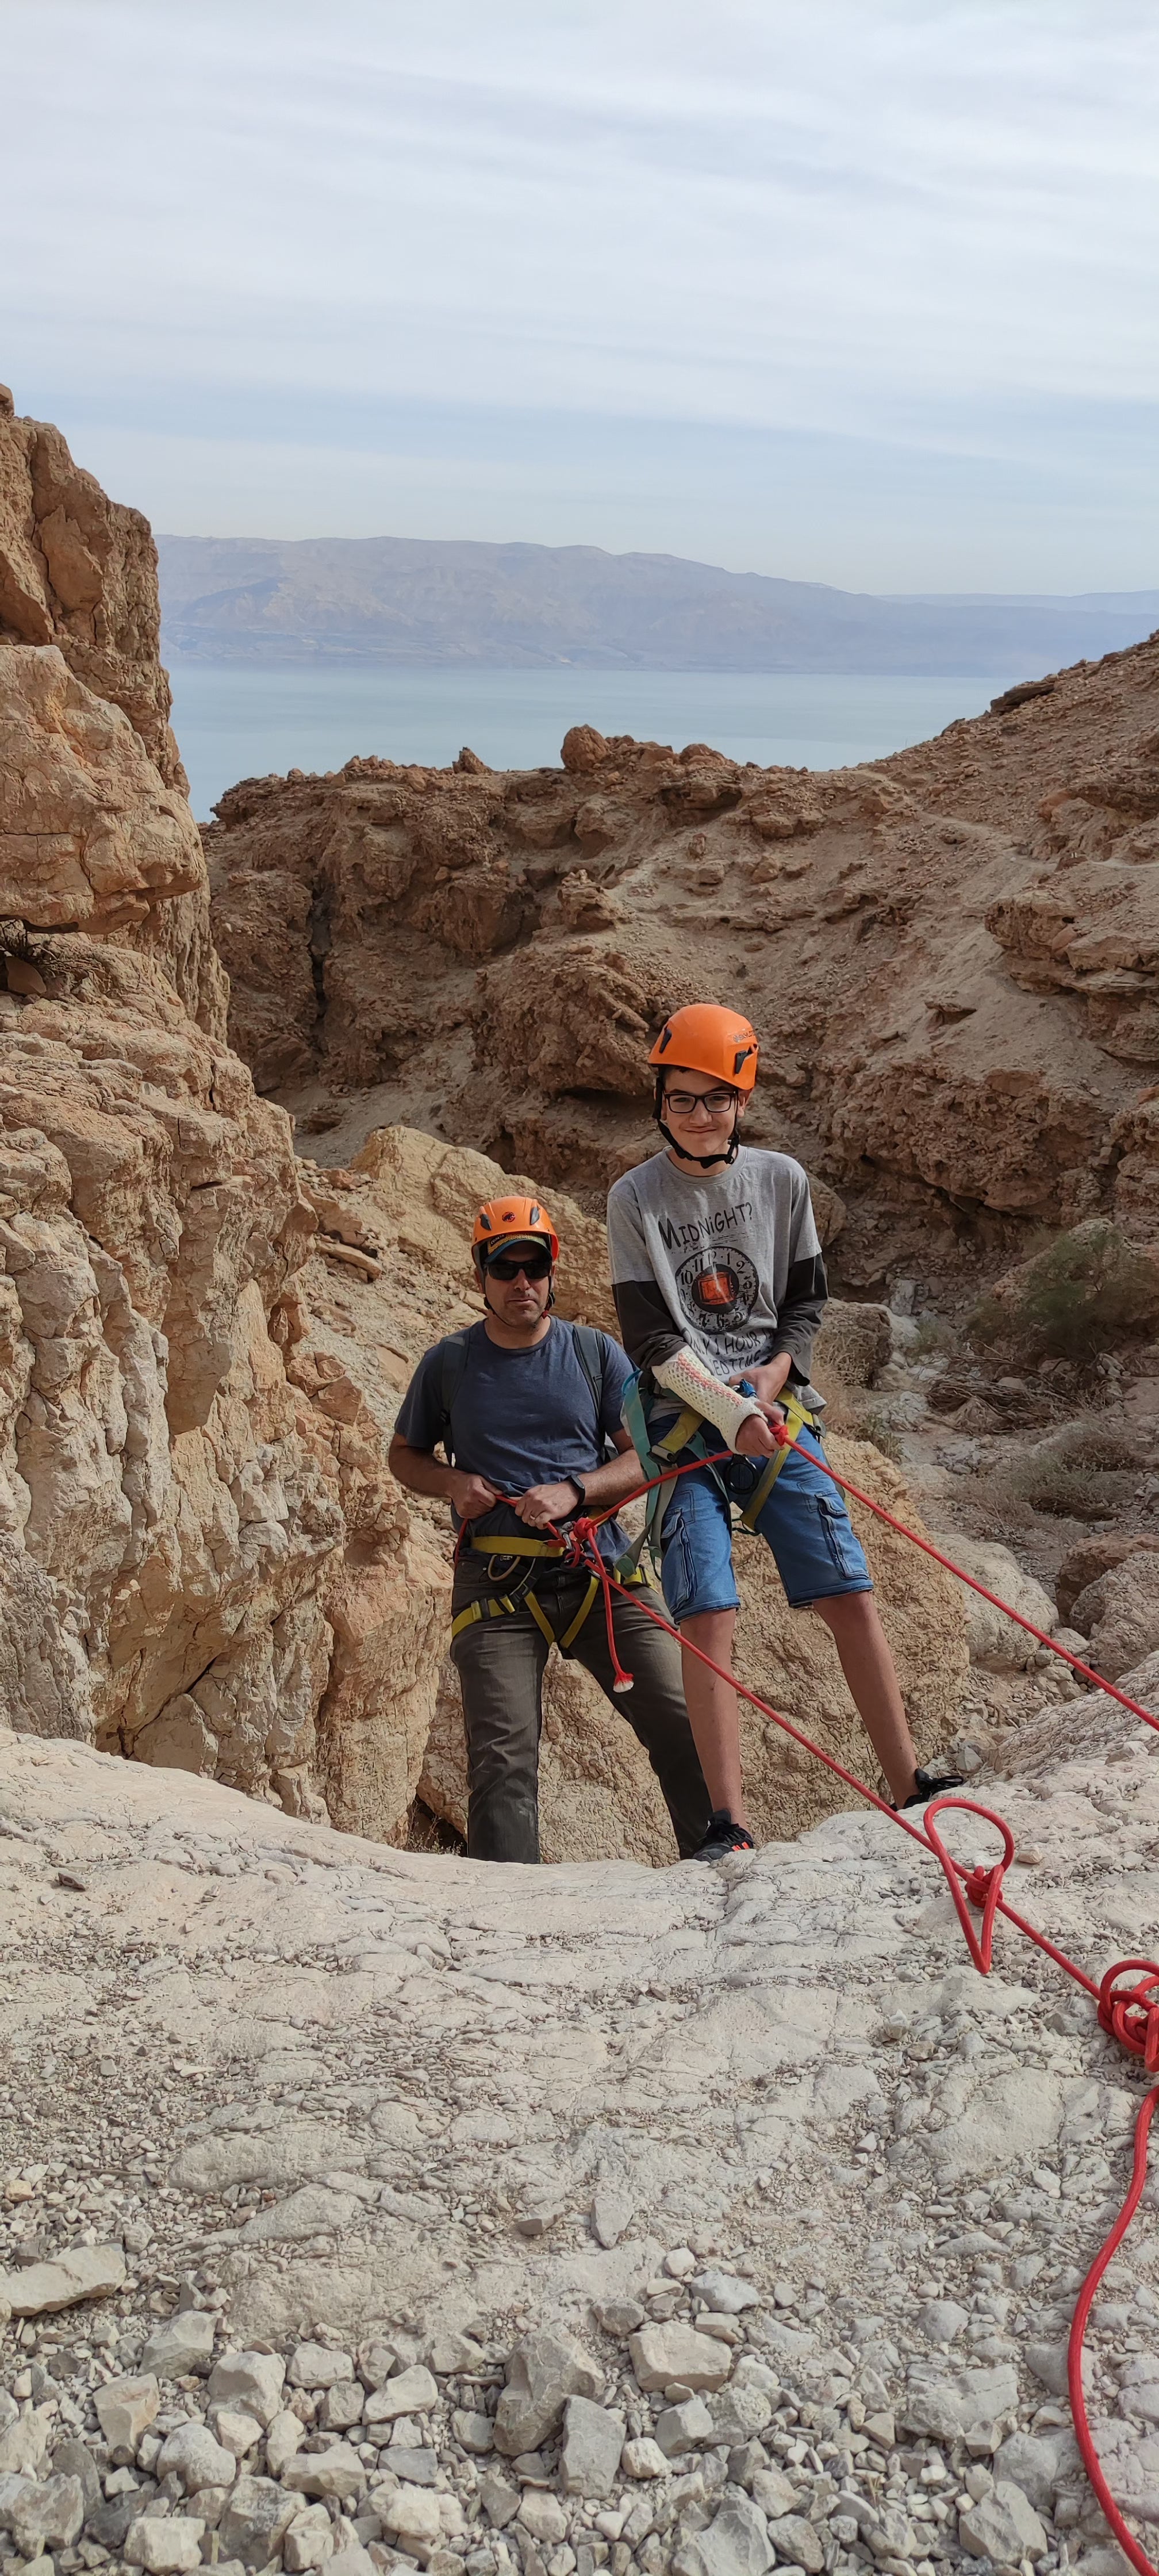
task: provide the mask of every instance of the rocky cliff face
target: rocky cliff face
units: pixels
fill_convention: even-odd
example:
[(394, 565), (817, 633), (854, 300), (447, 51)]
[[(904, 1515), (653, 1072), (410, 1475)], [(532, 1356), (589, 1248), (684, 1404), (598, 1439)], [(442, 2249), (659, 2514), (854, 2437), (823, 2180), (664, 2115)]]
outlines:
[(335, 1159), (360, 1130), (350, 1094), (374, 1085), (375, 1116), (408, 1117), (578, 1188), (596, 1190), (650, 1145), (644, 1054), (665, 1009), (708, 989), (745, 1002), (765, 1043), (754, 1140), (787, 1144), (849, 1198), (854, 1222), (841, 1247), (845, 1278), (866, 1285), (908, 1261), (992, 1261), (1016, 1251), (1027, 1220), (1064, 1222), (1106, 1208), (1154, 1231), (1156, 1210), (1131, 1174), (1155, 1159), (1137, 1131), (1159, 1060), (1159, 642), (1060, 677), (887, 762), (826, 774), (739, 767), (699, 744), (681, 752), (573, 729), (559, 770), (493, 775), (469, 752), (448, 772), (355, 758), (337, 775), (244, 781), (223, 799), (208, 837), (216, 937), (232, 979), (232, 1031), (259, 1084), (335, 1130)]
[(156, 571), (149, 528), (74, 467), (58, 432), (0, 416), (0, 1434), (0, 1707), (7, 1722), (204, 1772), (311, 1814), (336, 1787), (343, 1729), (371, 1739), (375, 1755), (354, 1806), (369, 1831), (403, 1830), (433, 1709), (445, 1576), (441, 1560), (414, 1535), (369, 1419), (340, 1369), (321, 1376), (299, 1355), (309, 1322), (293, 1287), (317, 1229), (283, 1112), (256, 1098), (250, 1073), (225, 1044), (225, 982), (209, 934), (206, 870), (167, 722), (168, 687), (156, 659)]
[[(12, 422), (0, 442), (12, 503), (6, 580), (25, 627), (0, 652), (0, 1707), (10, 1724), (207, 1776), (386, 1841), (405, 1837), (416, 1790), (451, 1827), (464, 1823), (465, 1763), (457, 1685), (444, 1663), (450, 1546), (444, 1513), (410, 1507), (385, 1471), (385, 1445), (409, 1371), (431, 1340), (477, 1313), (468, 1254), (474, 1206), (504, 1180), (497, 1163), (399, 1127), (375, 1133), (348, 1173), (298, 1163), (285, 1111), (263, 1098), (224, 1036), (225, 984), (209, 933), (205, 861), (163, 727), (165, 676), (148, 661), (156, 608), (148, 528), (75, 471), (56, 433)], [(636, 1742), (580, 1672), (558, 1668), (548, 1690), (545, 1810), (552, 1856), (673, 1857), (667, 1818)], [(920, 1578), (917, 1622), (898, 1592), (898, 1642), (924, 1741), (947, 1731), (965, 1674), (964, 1620), (945, 1580)], [(769, 1676), (846, 1750), (853, 1720), (827, 1639), (810, 1659), (769, 1582), (748, 1587)], [(612, 1322), (602, 1225), (556, 1194), (563, 1240), (560, 1312)], [(789, 1832), (835, 1803), (820, 1779), (805, 1790), (753, 1739), (759, 1810), (770, 1834)], [(51, 565), (82, 538), (107, 587), (82, 610), (68, 605)], [(552, 1032), (561, 1065), (590, 1041), (576, 1017)]]

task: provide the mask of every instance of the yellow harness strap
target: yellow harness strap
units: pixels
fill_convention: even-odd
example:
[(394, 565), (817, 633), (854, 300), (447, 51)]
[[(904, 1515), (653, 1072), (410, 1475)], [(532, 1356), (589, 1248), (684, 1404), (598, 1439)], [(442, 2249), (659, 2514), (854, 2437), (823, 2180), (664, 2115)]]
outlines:
[(656, 1456), (676, 1456), (700, 1427), (705, 1419), (694, 1406), (688, 1405), (679, 1415), (669, 1431), (653, 1444)]
[[(516, 1603), (505, 1595), (492, 1596), (473, 1602), (458, 1614), (452, 1624), (451, 1635), (452, 1641), (464, 1630), (484, 1619), (514, 1615), (521, 1606), (528, 1609), (549, 1646), (555, 1644), (565, 1654), (578, 1638), (600, 1590), (600, 1578), (593, 1574), (589, 1578), (586, 1592), (577, 1612), (562, 1634), (557, 1637), (546, 1614), (533, 1589), (526, 1591)], [(646, 1575), (638, 1568), (624, 1579), (624, 1588), (638, 1588), (646, 1583)], [(486, 1546), (487, 1542), (475, 1541), (473, 1545)], [(556, 1554), (562, 1551), (554, 1548), (546, 1552)]]
[(472, 1550), (500, 1559), (519, 1555), (528, 1556), (559, 1557), (564, 1554), (564, 1544), (559, 1541), (545, 1541), (526, 1536), (505, 1536), (500, 1543), (492, 1537), (472, 1536), (470, 1543)]
[[(791, 1453), (787, 1445), (778, 1448), (776, 1454), (770, 1458), (750, 1502), (741, 1517), (740, 1526), (752, 1533), (774, 1485)], [(793, 1440), (797, 1439), (802, 1427), (815, 1428), (815, 1417), (807, 1411), (789, 1394), (779, 1398), (785, 1412), (786, 1426)]]

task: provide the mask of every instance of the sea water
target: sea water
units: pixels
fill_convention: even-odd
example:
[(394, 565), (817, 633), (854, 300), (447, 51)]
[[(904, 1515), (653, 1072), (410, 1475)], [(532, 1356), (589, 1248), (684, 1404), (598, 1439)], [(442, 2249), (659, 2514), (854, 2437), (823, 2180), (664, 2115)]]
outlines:
[(999, 674), (981, 678), (659, 672), (566, 669), (422, 668), (334, 665), (316, 669), (178, 663), (171, 666), (175, 729), (190, 780), (194, 813), (203, 820), (227, 786), (246, 776), (339, 769), (354, 754), (446, 767), (466, 744), (497, 770), (557, 764), (563, 734), (576, 723), (674, 745), (705, 741), (735, 760), (824, 770), (877, 758), (938, 733), (955, 718), (979, 714), (1010, 681)]

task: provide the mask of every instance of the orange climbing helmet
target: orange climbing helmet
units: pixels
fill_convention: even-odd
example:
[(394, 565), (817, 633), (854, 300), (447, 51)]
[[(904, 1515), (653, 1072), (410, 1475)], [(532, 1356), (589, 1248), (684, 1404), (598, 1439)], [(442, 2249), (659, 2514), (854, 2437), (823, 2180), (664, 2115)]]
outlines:
[(481, 1205), (475, 1219), (472, 1240), (472, 1254), (477, 1268), (483, 1266), (491, 1253), (500, 1248), (534, 1241), (547, 1244), (553, 1265), (559, 1258), (559, 1241), (549, 1213), (539, 1200), (525, 1196), (495, 1198)]
[(750, 1022), (734, 1010), (712, 1004), (691, 1004), (671, 1013), (649, 1054), (649, 1062), (661, 1076), (669, 1063), (716, 1078), (746, 1095), (753, 1090), (757, 1078), (758, 1042)]

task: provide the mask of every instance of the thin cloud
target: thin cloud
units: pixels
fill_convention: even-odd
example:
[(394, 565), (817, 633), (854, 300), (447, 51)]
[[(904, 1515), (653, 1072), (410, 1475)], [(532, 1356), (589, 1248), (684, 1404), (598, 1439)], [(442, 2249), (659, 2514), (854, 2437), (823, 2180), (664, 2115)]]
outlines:
[[(623, 542), (612, 457), (618, 428), (630, 481), (640, 423), (688, 450), (710, 479), (665, 495), (671, 548), (735, 558), (744, 497), (710, 488), (750, 433), (779, 446), (794, 489), (778, 497), (748, 460), (750, 564), (881, 586), (970, 586), (1062, 588), (1130, 582), (1116, 493), (1105, 492), (1106, 547), (1099, 556), (1097, 483), (1118, 450), (1131, 486), (1159, 395), (1159, 350), (1148, 328), (1159, 252), (1153, 145), (1159, 114), (1159, 32), (1151, 8), (1061, 0), (813, 2), (646, 0), (420, 0), (205, 0), (191, 13), (131, 0), (6, 0), (7, 218), (22, 234), (8, 261), (8, 367), (24, 407), (103, 408), (101, 439), (115, 456), (117, 387), (148, 507), (183, 525), (177, 438), (154, 419), (182, 396), (197, 410), (197, 521), (212, 507), (216, 406), (220, 527), (236, 526), (238, 443), (286, 451), (274, 481), (282, 534), (336, 530), (335, 460), (352, 445), (345, 412), (478, 416), (477, 509), (498, 505), (490, 430), (500, 416), (522, 423), (512, 456), (536, 450), (536, 503), (554, 522), (504, 533)], [(372, 427), (357, 476), (361, 506), (466, 510), (458, 532), (481, 535), (462, 456), (442, 483), (388, 439), (375, 472)], [(995, 490), (1037, 453), (1056, 498), (1006, 568), (996, 559)], [(884, 487), (879, 449), (940, 463), (900, 544), (895, 510), (857, 535), (858, 490), (872, 513)], [(828, 496), (796, 450), (808, 436), (845, 445), (846, 488)], [(594, 494), (567, 463), (566, 420), (588, 418), (601, 455)], [(857, 554), (842, 570), (830, 560), (835, 521)], [(1135, 587), (1156, 570), (1154, 508), (1148, 560), (1135, 562)], [(393, 515), (395, 533), (438, 532)]]

